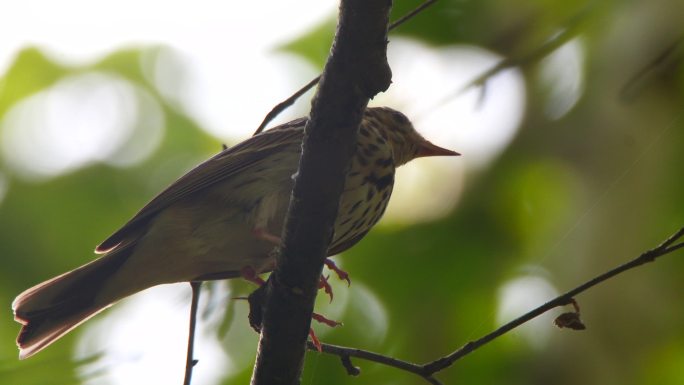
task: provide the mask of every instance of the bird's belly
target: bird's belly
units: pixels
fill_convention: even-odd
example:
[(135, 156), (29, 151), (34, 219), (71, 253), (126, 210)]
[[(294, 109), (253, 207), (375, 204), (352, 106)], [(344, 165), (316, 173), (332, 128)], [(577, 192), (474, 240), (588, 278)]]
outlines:
[(127, 262), (117, 274), (123, 281), (140, 281), (133, 286), (147, 287), (159, 284), (188, 281), (211, 275), (237, 276), (244, 267), (249, 266), (258, 272), (268, 271), (272, 268), (274, 261), (272, 251), (276, 245), (253, 236), (253, 228), (247, 221), (247, 214), (235, 207), (228, 207), (223, 210), (204, 210), (200, 204), (191, 206), (175, 205), (162, 212), (154, 221), (145, 235), (138, 240), (133, 253)]

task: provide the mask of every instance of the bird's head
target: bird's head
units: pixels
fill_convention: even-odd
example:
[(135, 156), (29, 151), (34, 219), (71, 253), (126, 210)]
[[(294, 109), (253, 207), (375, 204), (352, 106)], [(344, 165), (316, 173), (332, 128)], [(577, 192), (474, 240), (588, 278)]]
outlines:
[(388, 141), (392, 149), (395, 168), (419, 157), (436, 156), (456, 156), (461, 155), (454, 151), (442, 148), (433, 144), (421, 136), (414, 128), (412, 124), (409, 120), (403, 113), (387, 107), (367, 108), (365, 119), (368, 119), (380, 132)]

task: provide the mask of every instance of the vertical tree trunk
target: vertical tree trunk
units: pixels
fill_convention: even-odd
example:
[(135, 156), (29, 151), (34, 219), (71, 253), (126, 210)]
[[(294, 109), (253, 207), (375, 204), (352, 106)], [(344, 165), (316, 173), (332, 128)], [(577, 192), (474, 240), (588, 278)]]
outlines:
[(303, 144), (303, 151), (283, 233), (284, 245), (277, 259), (277, 265), (269, 280), (265, 289), (261, 335), (252, 381), (253, 385), (299, 384), (308, 334), (318, 283), (330, 240), (347, 169), (355, 149), (357, 129), (369, 99), (388, 88), (391, 81), (391, 72), (386, 58), (387, 30), (391, 0), (342, 0), (336, 35), (314, 100)]

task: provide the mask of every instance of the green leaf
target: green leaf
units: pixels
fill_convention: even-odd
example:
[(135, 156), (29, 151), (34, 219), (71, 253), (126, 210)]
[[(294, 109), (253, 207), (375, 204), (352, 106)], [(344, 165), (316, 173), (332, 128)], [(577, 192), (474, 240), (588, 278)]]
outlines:
[(322, 69), (327, 58), (334, 35), (336, 23), (336, 20), (333, 16), (324, 20), (312, 29), (299, 37), (276, 48), (279, 50), (295, 54), (300, 56), (308, 61), (315, 66)]
[(4, 116), (5, 112), (15, 103), (24, 98), (44, 89), (53, 84), (61, 77), (68, 72), (67, 68), (59, 65), (47, 58), (38, 48), (32, 47), (24, 49), (18, 53), (14, 61), (5, 75), (0, 81), (0, 119)]

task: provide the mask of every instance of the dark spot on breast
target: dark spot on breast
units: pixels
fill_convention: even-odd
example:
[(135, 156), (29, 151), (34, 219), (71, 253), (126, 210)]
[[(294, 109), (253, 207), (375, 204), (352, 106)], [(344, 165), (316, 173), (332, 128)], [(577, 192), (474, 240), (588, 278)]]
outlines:
[(354, 212), (360, 205), (362, 202), (363, 201), (359, 200), (352, 206), (348, 212), (350, 214)]
[(391, 191), (387, 190), (383, 192), (382, 199), (385, 200), (389, 198), (390, 192)]
[(375, 151), (374, 151), (369, 147), (367, 147), (362, 149), (363, 155), (366, 157), (371, 157), (373, 156)]
[(372, 143), (371, 143), (366, 147), (371, 151), (376, 152), (380, 150), (380, 148), (376, 145)]
[(357, 154), (357, 157), (356, 157), (360, 165), (365, 166), (367, 166), (369, 163), (369, 161), (363, 156), (359, 154)]
[(350, 230), (355, 229), (357, 229), (363, 222), (363, 220), (362, 219), (358, 219), (352, 224), (352, 228), (351, 226)]
[(356, 176), (360, 174), (360, 172), (356, 171), (351, 171), (353, 172), (349, 172), (348, 175), (348, 176), (352, 177)]
[(378, 191), (382, 190), (389, 186), (393, 184), (394, 180), (394, 173), (392, 172), (381, 177), (377, 177), (374, 173), (372, 173), (364, 179), (366, 181), (374, 185)]
[(375, 193), (375, 189), (368, 189), (367, 195), (366, 197), (366, 201), (370, 201), (373, 197)]
[(370, 133), (366, 127), (362, 126), (361, 126), (359, 130), (359, 132), (362, 136), (367, 137), (371, 136), (370, 135)]
[(336, 242), (344, 241), (349, 234), (353, 231), (353, 227), (351, 228), (350, 228), (344, 233), (338, 237), (334, 237), (336, 238)]
[(389, 158), (378, 158), (375, 162), (376, 165), (382, 167), (388, 167), (392, 165), (393, 164), (393, 160), (392, 157), (387, 157)]
[(364, 217), (365, 219), (371, 207), (369, 205), (364, 211), (362, 215), (362, 220)]

